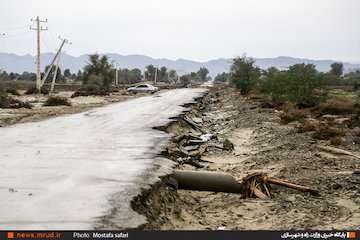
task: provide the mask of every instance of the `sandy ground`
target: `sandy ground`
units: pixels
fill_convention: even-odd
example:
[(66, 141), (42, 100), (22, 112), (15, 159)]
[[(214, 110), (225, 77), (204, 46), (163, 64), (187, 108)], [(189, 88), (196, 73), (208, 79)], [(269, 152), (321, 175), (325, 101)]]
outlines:
[(67, 92), (61, 92), (54, 94), (55, 96), (68, 97), (72, 105), (73, 106), (42, 106), (48, 97), (49, 96), (43, 95), (29, 95), (13, 96), (13, 97), (22, 101), (31, 103), (34, 107), (31, 109), (27, 109), (23, 108), (19, 109), (0, 109), (0, 127), (2, 127), (18, 123), (30, 122), (42, 120), (47, 118), (61, 115), (65, 114), (69, 114), (81, 112), (88, 110), (92, 108), (106, 105), (110, 103), (119, 102), (147, 95), (145, 94), (128, 94), (124, 91), (111, 93), (109, 96), (91, 96), (71, 98), (69, 97), (74, 93), (70, 91)]
[[(212, 89), (213, 97), (218, 96), (219, 101), (208, 105), (199, 115), (205, 120), (203, 124), (209, 129), (221, 132), (218, 137), (227, 138), (233, 143), (235, 148), (233, 152), (229, 152), (213, 149), (203, 155), (201, 159), (209, 161), (200, 163), (205, 167), (198, 169), (187, 164), (179, 165), (178, 169), (219, 171), (229, 173), (238, 178), (253, 172), (266, 172), (270, 176), (287, 180), (291, 182), (314, 188), (320, 192), (320, 196), (315, 196), (275, 185), (272, 190), (273, 195), (271, 199), (265, 200), (246, 198), (238, 194), (191, 191), (183, 190), (174, 191), (164, 186), (152, 202), (155, 194), (149, 195), (149, 209), (152, 205), (163, 209), (160, 213), (141, 209), (149, 215), (158, 213), (158, 217), (147, 217), (151, 221), (143, 228), (168, 230), (179, 229), (206, 229), (210, 230), (223, 229), (244, 229), (248, 230), (265, 229), (322, 229), (360, 229), (360, 175), (353, 171), (360, 169), (360, 162), (359, 158), (322, 152), (318, 147), (319, 144), (325, 145), (329, 143), (315, 140), (311, 138), (310, 133), (297, 133), (294, 128), (294, 124), (284, 125), (280, 124), (279, 114), (276, 110), (261, 108), (259, 102), (243, 98), (237, 93), (231, 90), (216, 90)], [(338, 147), (359, 154), (360, 148), (358, 144), (349, 143)], [(345, 138), (352, 138), (349, 132)]]

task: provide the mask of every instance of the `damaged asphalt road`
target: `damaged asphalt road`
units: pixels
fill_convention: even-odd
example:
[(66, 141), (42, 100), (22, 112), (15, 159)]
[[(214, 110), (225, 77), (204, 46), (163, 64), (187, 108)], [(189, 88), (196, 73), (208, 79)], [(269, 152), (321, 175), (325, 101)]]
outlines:
[(194, 98), (203, 94), (206, 89), (176, 89), (152, 96), (144, 97), (99, 108), (87, 112), (59, 117), (40, 122), (20, 124), (0, 129), (0, 214), (1, 212), (0, 225), (2, 229), (86, 229), (133, 228), (145, 222), (145, 217), (133, 212), (130, 207), (130, 200), (140, 193), (140, 188), (146, 186), (164, 170), (165, 160), (155, 157), (169, 137), (166, 133), (153, 129), (153, 127), (168, 124), (170, 118), (178, 115), (185, 110), (181, 105), (192, 102)]

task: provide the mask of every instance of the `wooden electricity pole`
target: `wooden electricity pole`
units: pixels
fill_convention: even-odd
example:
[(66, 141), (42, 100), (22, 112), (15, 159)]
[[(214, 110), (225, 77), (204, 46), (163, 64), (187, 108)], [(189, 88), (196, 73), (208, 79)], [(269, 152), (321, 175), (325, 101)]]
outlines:
[(154, 85), (156, 85), (157, 81), (157, 67), (155, 67), (155, 72)]
[(119, 68), (117, 63), (115, 66), (115, 86), (119, 85)]
[(36, 66), (36, 87), (40, 93), (41, 83), (41, 78), (40, 53), (40, 32), (48, 30), (48, 27), (44, 28), (39, 24), (43, 23), (47, 23), (47, 19), (45, 20), (40, 20), (39, 16), (37, 16), (36, 19), (31, 19), (31, 21), (35, 21), (36, 23), (36, 28), (30, 27), (31, 30), (36, 30), (37, 32), (37, 57)]
[(59, 37), (60, 40), (62, 40), (62, 42), (59, 48), (50, 65), (43, 78), (40, 83), (40, 88), (42, 87), (50, 73), (52, 68), (53, 67), (56, 60), (60, 54), (60, 53), (62, 49), (65, 44), (66, 43), (71, 44), (71, 42), (70, 42), (66, 39), (62, 39)]
[(50, 90), (51, 94), (54, 90), (54, 87), (56, 79), (59, 66), (60, 60), (60, 53), (59, 56), (58, 56), (55, 70), (52, 81)]

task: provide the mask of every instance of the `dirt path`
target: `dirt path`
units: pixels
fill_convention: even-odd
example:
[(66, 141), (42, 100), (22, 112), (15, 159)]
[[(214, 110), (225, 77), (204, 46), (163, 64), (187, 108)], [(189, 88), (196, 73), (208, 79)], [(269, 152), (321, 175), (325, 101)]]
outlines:
[[(308, 133), (297, 133), (292, 125), (281, 125), (277, 110), (261, 108), (259, 102), (241, 97), (237, 93), (227, 89), (223, 90), (212, 90), (213, 99), (216, 95), (218, 100), (210, 104), (201, 112), (206, 128), (219, 130), (218, 138), (229, 139), (234, 145), (234, 151), (228, 152), (213, 148), (203, 155), (201, 159), (209, 162), (202, 162), (203, 168), (196, 168), (187, 164), (178, 165), (180, 169), (220, 171), (229, 173), (238, 178), (257, 171), (265, 172), (274, 177), (288, 180), (294, 183), (312, 187), (320, 191), (321, 196), (315, 196), (282, 187), (276, 187), (272, 188), (273, 198), (266, 200), (244, 198), (237, 194), (204, 192), (179, 190), (174, 194), (170, 192), (172, 199), (168, 197), (166, 207), (177, 205), (173, 209), (161, 214), (161, 222), (153, 222), (146, 228), (175, 229), (244, 229), (248, 230), (265, 229), (354, 229), (360, 228), (360, 176), (352, 173), (356, 169), (360, 169), (360, 160), (353, 157), (322, 154), (317, 146), (324, 143), (312, 139)], [(341, 147), (359, 153), (360, 149), (359, 145)]]

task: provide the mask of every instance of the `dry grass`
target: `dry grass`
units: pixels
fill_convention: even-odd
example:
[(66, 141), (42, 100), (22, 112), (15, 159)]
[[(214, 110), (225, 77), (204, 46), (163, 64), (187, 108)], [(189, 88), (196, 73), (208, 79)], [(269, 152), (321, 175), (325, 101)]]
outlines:
[(320, 124), (320, 122), (314, 119), (304, 119), (297, 127), (297, 132), (299, 133), (303, 133), (307, 132), (314, 131), (319, 128)]
[(306, 110), (302, 109), (298, 109), (295, 105), (291, 104), (285, 104), (283, 107), (284, 112), (280, 115), (281, 121), (282, 123), (286, 124), (294, 121), (298, 121), (303, 119), (308, 116), (309, 112)]
[(321, 103), (317, 109), (318, 112), (323, 115), (328, 114), (336, 115), (349, 114), (355, 113), (359, 110), (358, 109), (355, 104), (350, 98), (344, 97), (338, 97), (330, 99), (323, 103)]

